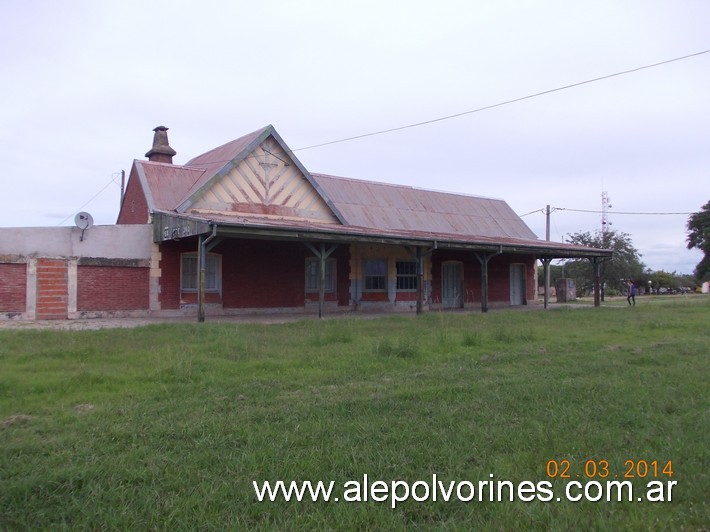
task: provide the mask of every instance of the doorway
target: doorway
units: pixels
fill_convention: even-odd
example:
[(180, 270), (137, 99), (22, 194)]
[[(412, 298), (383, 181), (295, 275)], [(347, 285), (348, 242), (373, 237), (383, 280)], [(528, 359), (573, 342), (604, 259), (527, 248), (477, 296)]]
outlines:
[(511, 264), (510, 269), (510, 305), (527, 305), (526, 294), (526, 264)]
[(461, 262), (446, 262), (442, 264), (442, 304), (443, 308), (459, 308), (463, 307), (463, 271)]

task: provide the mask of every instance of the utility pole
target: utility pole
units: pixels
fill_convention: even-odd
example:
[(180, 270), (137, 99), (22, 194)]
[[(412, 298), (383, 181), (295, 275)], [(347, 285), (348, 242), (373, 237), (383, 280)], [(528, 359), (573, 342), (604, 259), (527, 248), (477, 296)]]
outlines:
[(603, 240), (604, 243), (606, 243), (606, 239), (605, 239), (608, 228), (611, 224), (608, 220), (608, 211), (612, 206), (610, 203), (610, 199), (607, 191), (603, 191), (601, 196), (602, 198), (602, 212), (601, 225)]
[[(544, 301), (544, 308), (547, 309), (549, 301), (550, 281), (550, 266), (551, 258), (543, 258), (544, 274), (544, 293), (543, 297)], [(548, 204), (545, 211), (546, 217), (546, 241), (550, 241), (550, 205)]]
[(121, 170), (121, 183), (120, 202), (119, 209), (121, 208), (123, 203), (125, 192), (125, 170)]
[[(608, 211), (612, 206), (610, 203), (610, 199), (607, 191), (602, 191), (602, 216), (601, 220), (602, 230), (602, 246), (608, 246), (607, 235), (608, 228), (612, 224), (608, 220)], [(601, 292), (600, 297), (601, 301), (605, 300), (605, 294), (604, 284), (599, 285), (600, 266), (599, 262), (595, 262), (595, 278)], [(598, 306), (595, 300), (595, 306)]]

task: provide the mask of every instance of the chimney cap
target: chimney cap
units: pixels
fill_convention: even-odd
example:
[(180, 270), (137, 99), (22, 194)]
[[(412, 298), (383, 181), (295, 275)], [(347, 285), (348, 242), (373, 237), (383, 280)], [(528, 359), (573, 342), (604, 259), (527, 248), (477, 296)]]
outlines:
[(167, 134), (168, 128), (161, 125), (153, 129), (154, 133), (153, 146), (145, 155), (150, 161), (165, 162), (172, 163), (172, 157), (176, 155), (176, 151), (170, 147)]

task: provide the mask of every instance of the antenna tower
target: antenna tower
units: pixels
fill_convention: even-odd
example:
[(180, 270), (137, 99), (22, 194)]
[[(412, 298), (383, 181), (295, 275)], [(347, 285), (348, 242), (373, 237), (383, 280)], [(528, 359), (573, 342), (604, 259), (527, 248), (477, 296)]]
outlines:
[(613, 225), (608, 220), (608, 211), (612, 206), (610, 203), (610, 199), (607, 191), (603, 191), (601, 195), (602, 201), (602, 206), (601, 229), (603, 238), (605, 237), (607, 232), (610, 225)]

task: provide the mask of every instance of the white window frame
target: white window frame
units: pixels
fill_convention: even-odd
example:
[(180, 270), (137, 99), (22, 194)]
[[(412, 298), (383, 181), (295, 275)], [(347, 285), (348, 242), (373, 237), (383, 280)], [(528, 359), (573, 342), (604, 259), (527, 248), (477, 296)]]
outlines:
[[(198, 277), (197, 264), (198, 258), (196, 252), (187, 252), (181, 254), (180, 265), (180, 288), (182, 292), (198, 292)], [(205, 268), (206, 273), (205, 278), (205, 292), (216, 293), (221, 293), (221, 255), (207, 252)], [(187, 260), (194, 261), (194, 266), (195, 272), (193, 277), (194, 287), (190, 286), (185, 286), (186, 274), (185, 269)]]

